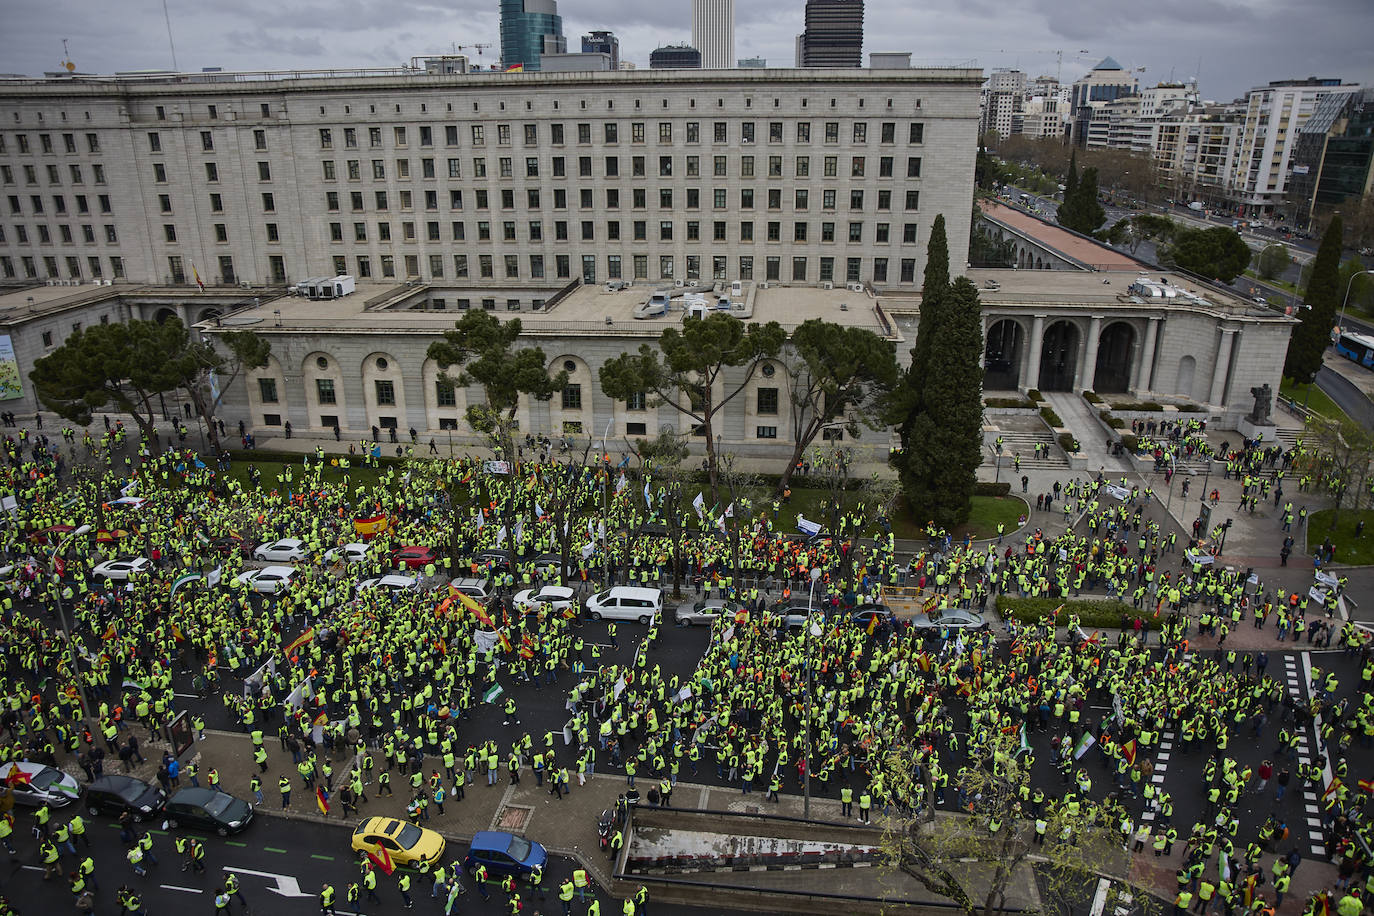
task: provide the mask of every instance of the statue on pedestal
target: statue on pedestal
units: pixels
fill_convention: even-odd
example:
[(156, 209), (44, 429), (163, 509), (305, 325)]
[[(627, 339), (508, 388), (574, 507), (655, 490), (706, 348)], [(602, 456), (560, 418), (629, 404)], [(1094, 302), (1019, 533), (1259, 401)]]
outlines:
[(1255, 399), (1253, 409), (1246, 419), (1258, 426), (1267, 426), (1272, 425), (1271, 417), (1272, 401), (1272, 387), (1267, 383), (1261, 386), (1251, 387), (1250, 392)]

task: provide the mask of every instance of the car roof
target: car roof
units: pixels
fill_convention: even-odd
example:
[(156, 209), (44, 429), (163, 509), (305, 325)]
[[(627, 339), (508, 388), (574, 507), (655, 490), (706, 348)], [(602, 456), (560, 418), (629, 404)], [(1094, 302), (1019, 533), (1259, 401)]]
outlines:
[(377, 816), (373, 816), (363, 821), (356, 831), (378, 834), (391, 835), (398, 831), (403, 822), (396, 818)]
[(505, 852), (509, 847), (514, 835), (508, 832), (494, 831), (478, 831), (474, 836), (470, 846), (475, 849)]
[(188, 787), (181, 789), (171, 798), (171, 802), (204, 806), (208, 802), (223, 793), (207, 788)]
[(140, 779), (123, 774), (104, 774), (92, 783), (92, 787), (108, 788), (117, 792), (122, 788), (128, 788), (136, 784), (146, 790), (151, 787)]
[(280, 538), (273, 542), (274, 545), (299, 545), (304, 543), (302, 539), (286, 537), (288, 538)]
[(258, 571), (258, 575), (269, 574), (288, 577), (294, 575), (296, 569), (293, 567), (277, 565), (265, 567)]

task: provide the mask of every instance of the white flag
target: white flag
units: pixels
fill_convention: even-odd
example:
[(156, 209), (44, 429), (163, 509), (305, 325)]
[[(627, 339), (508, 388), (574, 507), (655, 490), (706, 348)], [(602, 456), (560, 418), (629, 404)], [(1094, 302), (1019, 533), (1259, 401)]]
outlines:
[(647, 507), (652, 509), (652, 501), (651, 497), (650, 484), (646, 476), (643, 493)]
[(536, 500), (534, 508), (537, 520), (542, 520), (545, 516), (544, 510)]
[(627, 484), (627, 479), (625, 474), (622, 470), (617, 480), (616, 487), (616, 493), (619, 494), (624, 489)]
[(485, 525), (485, 518), (482, 512), (479, 510), (475, 515), (475, 530), (479, 530)]
[(522, 514), (517, 520), (514, 531), (514, 538), (513, 545), (517, 547), (523, 542), (524, 527), (523, 516)]
[(496, 547), (500, 547), (505, 543), (508, 533), (506, 526), (502, 525), (498, 531), (495, 543)]
[(704, 495), (700, 491), (692, 502), (692, 505), (698, 515), (699, 519), (703, 517), (704, 513)]
[(723, 517), (728, 518), (733, 518), (733, 501), (727, 508), (724, 513)]

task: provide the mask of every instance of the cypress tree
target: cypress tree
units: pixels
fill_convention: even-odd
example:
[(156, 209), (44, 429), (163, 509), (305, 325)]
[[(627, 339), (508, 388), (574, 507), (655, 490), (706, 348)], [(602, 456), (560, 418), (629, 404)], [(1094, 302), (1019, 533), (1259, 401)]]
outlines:
[(1340, 216), (1335, 216), (1326, 230), (1312, 264), (1309, 282), (1304, 299), (1309, 308), (1302, 315), (1300, 324), (1294, 329), (1289, 343), (1283, 372), (1285, 376), (1300, 384), (1310, 384), (1321, 367), (1323, 353), (1330, 340), (1330, 333), (1335, 322), (1341, 294), (1339, 282), (1340, 259), (1343, 240), (1343, 225)]
[(949, 285), (948, 245), (943, 214), (937, 214), (932, 226), (927, 248), (927, 257), (924, 273), (920, 314), (915, 345), (911, 351), (911, 363), (898, 387), (891, 396), (889, 422), (898, 427), (902, 448), (906, 450), (915, 416), (922, 410), (922, 391), (929, 372), (930, 353), (935, 343), (939, 312)]

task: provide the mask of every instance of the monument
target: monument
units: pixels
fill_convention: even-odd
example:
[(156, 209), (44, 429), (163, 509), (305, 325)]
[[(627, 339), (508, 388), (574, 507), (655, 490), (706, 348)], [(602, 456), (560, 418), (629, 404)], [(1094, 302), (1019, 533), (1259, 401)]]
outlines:
[(1277, 437), (1277, 428), (1272, 419), (1273, 388), (1267, 383), (1260, 386), (1250, 387), (1250, 393), (1254, 399), (1254, 404), (1250, 413), (1238, 420), (1237, 430), (1248, 439), (1258, 439), (1266, 443), (1273, 443)]

